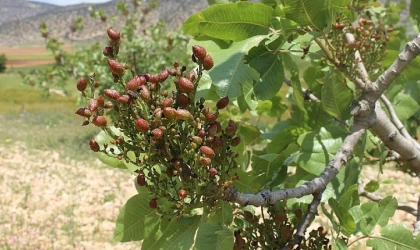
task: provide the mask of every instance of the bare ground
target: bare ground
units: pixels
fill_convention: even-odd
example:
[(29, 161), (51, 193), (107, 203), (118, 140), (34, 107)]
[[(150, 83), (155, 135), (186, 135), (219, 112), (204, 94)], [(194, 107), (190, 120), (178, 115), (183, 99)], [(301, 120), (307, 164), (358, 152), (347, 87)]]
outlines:
[(39, 151), (32, 149), (28, 150), (24, 144), (17, 143), (0, 146), (0, 188), (1, 192), (0, 201), (0, 249), (139, 249), (138, 243), (112, 243), (113, 232), (115, 221), (126, 200), (136, 193), (133, 183), (133, 177), (125, 171), (109, 168), (98, 162), (80, 162), (69, 159), (62, 159), (58, 153), (51, 151)]

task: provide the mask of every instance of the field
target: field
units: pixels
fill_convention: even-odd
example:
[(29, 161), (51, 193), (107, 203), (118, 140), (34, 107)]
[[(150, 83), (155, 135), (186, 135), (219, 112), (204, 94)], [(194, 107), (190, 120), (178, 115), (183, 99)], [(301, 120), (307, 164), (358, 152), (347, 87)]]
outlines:
[(133, 183), (133, 176), (124, 171), (108, 168), (94, 157), (89, 148), (87, 141), (100, 131), (92, 127), (81, 127), (82, 120), (74, 115), (74, 111), (78, 108), (76, 91), (70, 91), (68, 96), (53, 95), (45, 100), (41, 90), (23, 85), (20, 77), (17, 73), (20, 69), (27, 73), (30, 69), (47, 67), (43, 63), (52, 61), (51, 56), (41, 48), (14, 48), (10, 49), (0, 48), (0, 54), (5, 53), (10, 60), (9, 68), (4, 74), (0, 74), (0, 167), (1, 171), (0, 186), (2, 193), (0, 197), (0, 249), (138, 249), (138, 243), (117, 244), (112, 241), (115, 220), (125, 201), (136, 192)]
[[(26, 72), (35, 67), (42, 68), (44, 63), (50, 63), (53, 59), (43, 48), (0, 48), (0, 54), (5, 53), (9, 59), (9, 70), (4, 74), (0, 74), (0, 167), (0, 188), (2, 192), (0, 199), (0, 249), (139, 249), (139, 243), (112, 243), (112, 234), (117, 216), (125, 201), (136, 193), (133, 183), (133, 176), (127, 172), (107, 167), (94, 158), (86, 142), (97, 133), (98, 129), (81, 127), (82, 120), (73, 114), (77, 107), (77, 92), (71, 88), (68, 96), (53, 95), (47, 99), (43, 98), (41, 90), (23, 85), (17, 71), (22, 70)], [(418, 180), (396, 171), (392, 166), (387, 166), (380, 177), (380, 181), (393, 180), (391, 184), (383, 185), (379, 194), (384, 197), (388, 195), (395, 195), (401, 204), (415, 207), (420, 189)], [(415, 216), (398, 211), (391, 221), (401, 222), (411, 229)], [(364, 171), (365, 183), (370, 179), (376, 179), (379, 169), (374, 165)], [(352, 249), (364, 249), (358, 244), (354, 244)], [(67, 84), (74, 86), (74, 81)]]

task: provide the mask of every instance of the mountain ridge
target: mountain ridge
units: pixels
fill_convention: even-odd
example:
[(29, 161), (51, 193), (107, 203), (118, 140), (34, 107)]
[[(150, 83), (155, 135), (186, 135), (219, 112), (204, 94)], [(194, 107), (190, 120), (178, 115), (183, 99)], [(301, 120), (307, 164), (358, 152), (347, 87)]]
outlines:
[[(116, 5), (116, 0), (109, 2), (97, 4), (83, 4), (66, 6), (65, 7), (21, 0), (2, 0), (3, 4), (8, 11), (3, 19), (0, 19), (0, 45), (13, 46), (24, 44), (44, 44), (44, 39), (38, 31), (39, 26), (43, 21), (48, 25), (51, 36), (56, 37), (65, 42), (82, 41), (94, 40), (104, 36), (106, 29), (110, 27), (119, 28), (123, 22), (122, 18), (118, 21), (113, 18), (119, 14)], [(146, 26), (159, 22), (161, 20), (166, 21), (169, 30), (179, 27), (185, 19), (193, 13), (201, 10), (208, 6), (206, 0), (186, 0), (182, 1), (160, 0), (157, 8), (153, 9), (144, 16)], [(104, 10), (108, 17), (106, 23), (97, 18), (91, 18), (88, 8), (90, 6)], [(70, 27), (73, 22), (81, 16), (84, 20), (84, 27), (82, 31), (71, 32)], [(118, 1), (132, 6), (131, 0)], [(5, 12), (3, 6), (0, 12)]]

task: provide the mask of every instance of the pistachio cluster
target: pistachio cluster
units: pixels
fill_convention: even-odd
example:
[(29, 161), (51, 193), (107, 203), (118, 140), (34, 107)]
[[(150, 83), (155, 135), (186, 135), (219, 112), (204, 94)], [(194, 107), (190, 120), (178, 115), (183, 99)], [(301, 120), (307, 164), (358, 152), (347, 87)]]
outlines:
[[(109, 143), (119, 150), (107, 150), (108, 144), (101, 145), (92, 138), (89, 143), (92, 152), (100, 152), (138, 166), (136, 181), (138, 186), (145, 186), (154, 197), (148, 205), (163, 215), (178, 215), (191, 212), (192, 209), (205, 206), (214, 206), (218, 200), (223, 199), (223, 191), (237, 177), (229, 172), (238, 166), (235, 160), (237, 154), (230, 148), (237, 146), (241, 140), (236, 134), (238, 127), (234, 121), (229, 120), (224, 127), (218, 120), (219, 110), (226, 108), (229, 103), (229, 97), (222, 97), (217, 103), (214, 112), (205, 106), (203, 97), (196, 101), (197, 86), (204, 70), (210, 70), (213, 66), (213, 59), (202, 46), (192, 46), (192, 60), (199, 66), (186, 74), (186, 68), (174, 63), (172, 67), (157, 74), (136, 74), (132, 71), (133, 77), (126, 82), (123, 77), (129, 67), (120, 63), (116, 58), (120, 44), (120, 33), (113, 30), (108, 30), (110, 44), (103, 49), (103, 54), (108, 57), (108, 65), (114, 81), (122, 86), (125, 91), (121, 93), (115, 89), (107, 89), (98, 94), (99, 83), (94, 80), (95, 74), (88, 80), (82, 78), (77, 83), (77, 88), (88, 101), (88, 106), (80, 109), (75, 113), (85, 118), (84, 126), (91, 123), (103, 129), (112, 139)], [(120, 131), (122, 135), (115, 135), (105, 114), (107, 110), (117, 112), (117, 118), (112, 125)], [(167, 92), (168, 86), (174, 91)], [(90, 82), (90, 91), (86, 88)]]
[[(356, 65), (358, 62), (354, 55), (355, 50), (359, 50), (363, 62), (369, 75), (373, 79), (375, 79), (380, 71), (377, 70), (383, 66), (379, 63), (385, 56), (386, 45), (389, 40), (389, 33), (393, 31), (393, 28), (385, 28), (380, 25), (375, 25), (372, 20), (363, 18), (358, 19), (358, 26), (346, 25), (338, 20), (332, 27), (329, 37), (335, 49), (334, 52), (334, 56), (340, 63), (339, 67), (345, 67), (352, 73), (357, 73), (357, 69)], [(355, 40), (351, 42), (348, 42), (344, 35), (347, 33), (353, 34)]]
[(265, 217), (263, 212), (259, 215), (252, 213), (249, 211), (241, 211), (235, 222), (242, 229), (235, 231), (234, 237), (235, 236), (234, 250), (245, 249), (282, 249), (285, 245), (290, 249), (332, 249), (332, 245), (329, 245), (329, 241), (326, 237), (328, 230), (320, 227), (316, 230), (311, 231), (308, 238), (303, 239), (299, 242), (294, 241), (293, 238), (300, 221), (304, 219), (304, 208), (295, 205), (293, 211), (289, 211), (284, 203), (277, 202), (275, 205), (268, 207), (267, 212), (268, 216)]

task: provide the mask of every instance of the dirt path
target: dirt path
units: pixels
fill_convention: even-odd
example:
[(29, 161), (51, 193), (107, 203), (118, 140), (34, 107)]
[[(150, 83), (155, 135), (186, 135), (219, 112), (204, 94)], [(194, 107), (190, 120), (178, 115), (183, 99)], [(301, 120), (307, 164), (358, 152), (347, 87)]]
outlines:
[(89, 163), (60, 158), (59, 154), (52, 151), (47, 152), (43, 151), (28, 150), (23, 144), (12, 144), (5, 146), (0, 146), (0, 188), (1, 192), (0, 201), (0, 249), (125, 249), (139, 249), (139, 243), (113, 243), (112, 239), (115, 222), (120, 210), (127, 199), (136, 193), (132, 176), (128, 173), (120, 170), (108, 168), (99, 162), (95, 162), (88, 166)]

